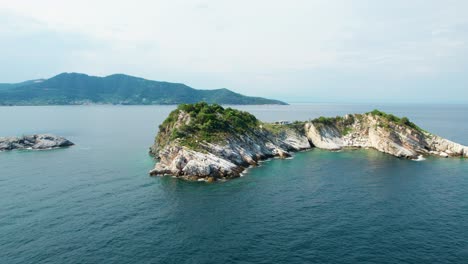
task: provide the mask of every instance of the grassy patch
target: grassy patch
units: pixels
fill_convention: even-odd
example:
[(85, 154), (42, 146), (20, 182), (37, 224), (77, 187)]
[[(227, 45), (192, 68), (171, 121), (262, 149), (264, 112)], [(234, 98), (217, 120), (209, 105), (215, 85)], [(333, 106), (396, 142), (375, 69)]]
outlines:
[(353, 129), (350, 127), (348, 126), (344, 128), (341, 132), (342, 135), (345, 136), (352, 132)]
[(351, 126), (355, 121), (355, 119), (353, 115), (349, 115), (346, 117), (337, 116), (335, 117), (324, 117), (322, 116), (311, 121), (314, 125), (318, 127), (325, 126), (334, 126), (343, 136), (348, 134), (352, 131), (352, 127)]
[(370, 114), (370, 115), (382, 117), (387, 122), (379, 124), (380, 127), (389, 128), (390, 126), (389, 122), (390, 123), (392, 123), (411, 128), (421, 132), (425, 132), (425, 131), (412, 122), (406, 117), (404, 117), (400, 118), (394, 115), (385, 113), (376, 109), (372, 111), (365, 114)]
[(300, 133), (305, 133), (304, 127), (305, 123), (306, 122), (300, 121), (294, 121), (294, 122), (287, 124), (283, 124), (265, 123), (261, 123), (262, 127), (272, 133), (276, 135), (286, 131), (286, 130), (291, 129), (299, 132)]
[[(237, 133), (246, 133), (257, 127), (259, 123), (255, 116), (249, 113), (230, 108), (224, 108), (217, 104), (208, 104), (204, 102), (193, 104), (180, 104), (177, 109), (171, 112), (164, 122), (160, 126), (158, 135), (156, 141), (161, 145), (173, 140), (179, 139), (182, 144), (192, 148), (199, 145), (198, 142), (202, 141), (211, 142), (218, 142), (224, 140), (227, 135)], [(179, 124), (176, 128), (176, 123), (181, 113), (187, 113), (190, 117), (190, 122), (183, 124)]]

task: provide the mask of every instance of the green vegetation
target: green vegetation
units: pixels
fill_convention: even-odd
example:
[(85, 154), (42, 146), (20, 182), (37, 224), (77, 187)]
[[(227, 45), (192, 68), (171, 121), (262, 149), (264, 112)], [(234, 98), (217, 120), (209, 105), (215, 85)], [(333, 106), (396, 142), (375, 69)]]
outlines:
[(341, 117), (338, 117), (338, 116), (334, 118), (335, 117), (328, 117), (320, 116), (320, 117), (313, 120), (312, 122), (315, 123), (327, 125), (330, 125), (336, 123), (337, 120), (341, 119)]
[(312, 123), (317, 124), (331, 125), (339, 123), (341, 123), (346, 126), (350, 125), (354, 123), (354, 117), (351, 115), (350, 114), (347, 118), (341, 117), (343, 116), (329, 117), (324, 117), (322, 116), (313, 120), (312, 119)]
[[(230, 108), (224, 108), (217, 104), (209, 104), (205, 102), (201, 102), (193, 104), (181, 104), (173, 111), (169, 115), (166, 119), (159, 127), (159, 131), (156, 140), (158, 146), (163, 146), (173, 141), (177, 141), (177, 144), (196, 150), (204, 152), (201, 142), (205, 142), (221, 144), (228, 138), (236, 137), (240, 135), (259, 135), (259, 130), (279, 135), (288, 131), (295, 130), (301, 134), (305, 134), (304, 128), (305, 122), (297, 121), (285, 124), (264, 123), (258, 120), (250, 113)], [(388, 129), (393, 129), (397, 126), (404, 126), (423, 131), (405, 117), (401, 118), (376, 110), (368, 113), (333, 117), (320, 117), (310, 121), (318, 128), (331, 127), (335, 128), (344, 136), (353, 133), (354, 125), (356, 122), (361, 124), (356, 128), (363, 130), (368, 123), (367, 119), (369, 115), (380, 117), (375, 127), (382, 127)]]
[[(159, 144), (163, 144), (170, 140), (180, 139), (184, 145), (196, 147), (198, 141), (203, 141), (214, 142), (223, 140), (228, 135), (242, 133), (248, 133), (259, 126), (260, 122), (250, 113), (229, 108), (224, 108), (217, 104), (209, 104), (204, 102), (193, 104), (180, 104), (177, 109), (171, 112), (168, 117), (160, 126), (157, 141)], [(190, 115), (190, 121), (185, 120), (177, 124), (178, 117), (182, 112)]]
[(322, 116), (311, 121), (314, 125), (319, 127), (324, 125), (331, 126), (335, 126), (336, 129), (344, 136), (352, 132), (352, 128), (351, 126), (354, 122), (354, 115), (350, 115), (345, 118), (345, 117), (338, 116), (334, 117), (324, 117)]
[(116, 74), (104, 77), (89, 76), (85, 74), (71, 73), (63, 73), (49, 79), (28, 81), (15, 84), (0, 84), (0, 105), (58, 105), (81, 104), (112, 104), (135, 105), (195, 103), (201, 101), (223, 104), (286, 104), (279, 101), (256, 97), (250, 97), (235, 93), (227, 89), (205, 90), (197, 90), (183, 84), (154, 81), (122, 74)]
[(288, 127), (294, 129), (302, 134), (305, 134), (305, 130), (304, 128), (305, 122), (303, 121), (295, 121), (290, 124), (286, 125)]
[(276, 135), (284, 131), (284, 125), (271, 123), (261, 123), (262, 128), (266, 129), (267, 130)]
[(265, 123), (261, 123), (262, 128), (272, 133), (277, 135), (284, 132), (288, 129), (296, 130), (300, 133), (305, 133), (304, 128), (305, 122), (303, 121), (294, 121), (294, 122), (286, 124)]
[(415, 124), (410, 121), (407, 117), (404, 117), (400, 118), (394, 115), (383, 112), (376, 109), (372, 111), (365, 114), (370, 114), (370, 115), (382, 117), (387, 122), (379, 124), (380, 127), (389, 128), (390, 128), (390, 123), (392, 123), (411, 128), (418, 130), (416, 131), (424, 132), (424, 130), (419, 127)]
[(345, 136), (352, 132), (352, 128), (348, 126), (349, 127), (345, 127), (341, 132), (343, 136)]

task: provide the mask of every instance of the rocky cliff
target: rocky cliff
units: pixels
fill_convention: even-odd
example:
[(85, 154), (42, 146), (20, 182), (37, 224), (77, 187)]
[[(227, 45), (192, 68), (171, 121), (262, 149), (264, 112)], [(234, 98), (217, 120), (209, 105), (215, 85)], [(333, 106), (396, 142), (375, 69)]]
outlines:
[(37, 134), (35, 135), (26, 136), (18, 137), (0, 137), (0, 151), (12, 150), (17, 149), (30, 149), (37, 150), (50, 149), (62, 147), (66, 147), (74, 145), (72, 142), (62, 137), (57, 136), (48, 134)]
[(305, 124), (306, 135), (315, 147), (332, 150), (338, 150), (344, 148), (370, 148), (399, 157), (412, 159), (416, 159), (421, 155), (436, 155), (444, 157), (455, 156), (468, 157), (468, 148), (464, 146), (432, 134), (423, 130), (411, 122), (406, 118), (400, 118), (375, 110), (373, 112), (362, 114), (346, 115), (345, 117), (327, 118), (320, 118)]
[(423, 130), (405, 118), (399, 118), (376, 110), (371, 113), (347, 115), (343, 117), (327, 118), (322, 117), (311, 121), (280, 125), (263, 123), (250, 114), (229, 108), (225, 109), (218, 105), (209, 105), (202, 103), (191, 105), (182, 105), (170, 114), (163, 124), (149, 152), (160, 160), (149, 174), (154, 175), (172, 175), (190, 180), (202, 180), (211, 181), (238, 177), (245, 168), (257, 165), (259, 161), (273, 157), (290, 157), (292, 152), (309, 149), (313, 147), (331, 150), (339, 150), (345, 148), (370, 148), (402, 158), (415, 159), (422, 155), (435, 155), (443, 157), (468, 156), (468, 148), (437, 136)]

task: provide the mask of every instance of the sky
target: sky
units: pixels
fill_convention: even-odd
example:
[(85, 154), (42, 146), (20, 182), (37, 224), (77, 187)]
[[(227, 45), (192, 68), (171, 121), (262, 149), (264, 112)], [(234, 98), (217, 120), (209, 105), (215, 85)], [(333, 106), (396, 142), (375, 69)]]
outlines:
[(42, 78), (49, 78), (62, 72), (77, 72), (100, 76), (122, 73), (154, 80), (184, 83), (198, 89), (227, 88), (243, 94), (273, 98), (291, 102), (345, 102), (349, 103), (372, 102), (417, 103), (468, 103), (468, 1), (464, 0), (290, 0), (209, 0), (135, 0), (131, 1), (105, 0), (67, 0), (0, 0), (0, 82), (7, 83)]

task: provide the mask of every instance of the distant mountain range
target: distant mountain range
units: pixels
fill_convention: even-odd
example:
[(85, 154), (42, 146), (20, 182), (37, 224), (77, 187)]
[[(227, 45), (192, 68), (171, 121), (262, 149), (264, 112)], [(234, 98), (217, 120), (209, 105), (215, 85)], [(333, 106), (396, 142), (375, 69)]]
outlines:
[(63, 73), (48, 79), (41, 79), (12, 84), (0, 84), (0, 105), (69, 105), (92, 104), (111, 104), (134, 105), (168, 104), (193, 103), (203, 101), (208, 103), (229, 104), (287, 104), (281, 101), (255, 97), (244, 96), (226, 89), (202, 90), (195, 89), (183, 84), (148, 80), (142, 78), (121, 74), (116, 74), (104, 77), (99, 77), (76, 73)]

